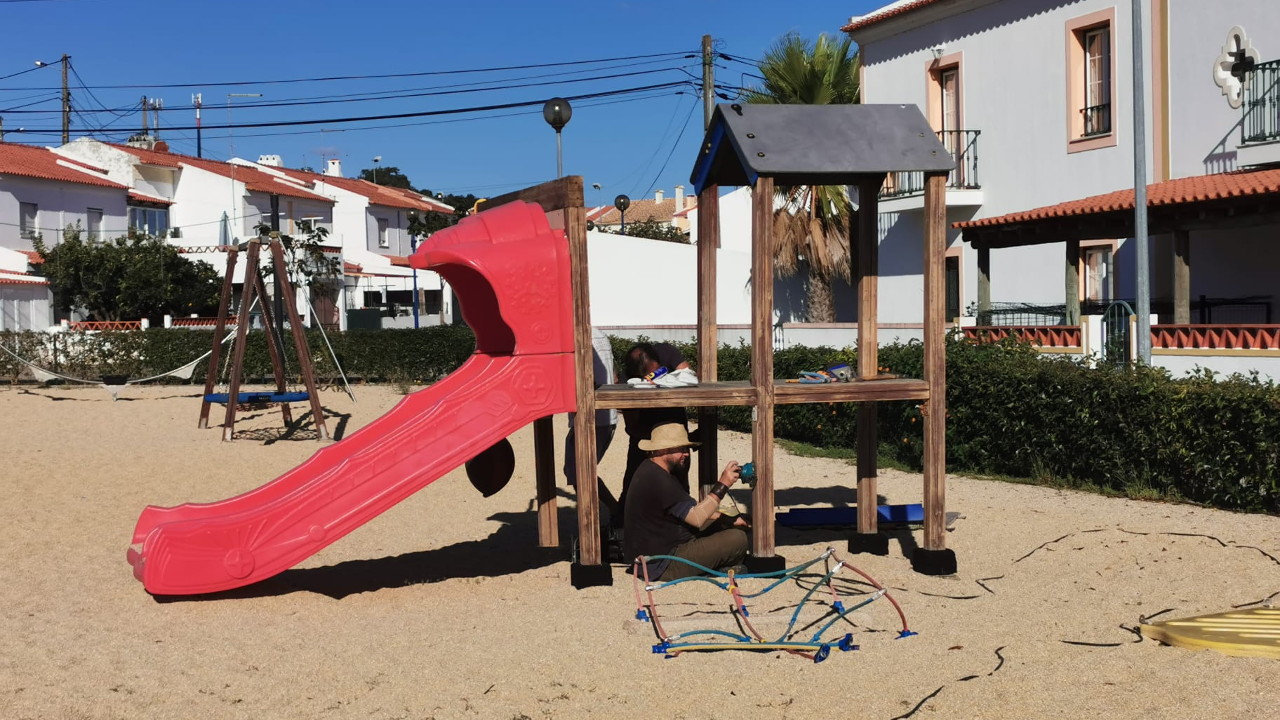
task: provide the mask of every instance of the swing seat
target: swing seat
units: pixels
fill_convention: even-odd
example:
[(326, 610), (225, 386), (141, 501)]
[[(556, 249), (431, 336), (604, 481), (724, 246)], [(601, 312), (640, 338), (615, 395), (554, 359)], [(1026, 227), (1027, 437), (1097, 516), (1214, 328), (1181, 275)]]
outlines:
[[(306, 392), (290, 392), (282, 393), (260, 392), (242, 392), (237, 394), (237, 404), (288, 403), (309, 401), (310, 395)], [(226, 404), (229, 399), (229, 393), (211, 393), (204, 396), (206, 402), (221, 404)]]

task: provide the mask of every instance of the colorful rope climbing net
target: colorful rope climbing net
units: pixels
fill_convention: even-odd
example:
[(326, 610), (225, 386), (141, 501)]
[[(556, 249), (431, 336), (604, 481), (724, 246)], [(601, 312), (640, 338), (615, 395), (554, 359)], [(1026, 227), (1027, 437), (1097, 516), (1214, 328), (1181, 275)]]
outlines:
[[(679, 557), (665, 555), (643, 556), (636, 559), (632, 571), (636, 602), (636, 619), (649, 622), (659, 642), (651, 647), (654, 653), (673, 658), (684, 652), (725, 650), (782, 651), (820, 662), (828, 657), (833, 647), (845, 652), (858, 649), (851, 630), (855, 624), (846, 617), (883, 597), (891, 603), (902, 623), (897, 639), (916, 635), (910, 629), (901, 607), (888, 590), (870, 576), (838, 557), (829, 547), (822, 555), (800, 565), (768, 573), (720, 572)], [(691, 582), (710, 584), (729, 594), (731, 602), (729, 610), (735, 629), (702, 628), (670, 633), (664, 629), (655, 595), (658, 591)], [(766, 636), (752, 621), (747, 601), (761, 598), (782, 586), (804, 588), (805, 592), (788, 617), (782, 630)], [(654, 582), (647, 576), (649, 560), (665, 560), (684, 563), (704, 574), (665, 582)], [(873, 590), (854, 595), (848, 591), (841, 593), (838, 580), (845, 570), (862, 578)], [(743, 581), (760, 582), (760, 589), (748, 593), (742, 585)], [(820, 563), (825, 567), (821, 575), (810, 569)]]

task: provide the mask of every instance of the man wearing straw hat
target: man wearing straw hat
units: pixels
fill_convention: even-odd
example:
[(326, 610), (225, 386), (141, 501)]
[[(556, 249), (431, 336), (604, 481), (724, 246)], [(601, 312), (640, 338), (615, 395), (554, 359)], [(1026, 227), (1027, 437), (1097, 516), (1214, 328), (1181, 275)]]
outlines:
[(716, 569), (733, 567), (744, 561), (749, 545), (745, 519), (739, 516), (731, 521), (719, 511), (730, 487), (739, 479), (741, 468), (735, 460), (727, 463), (717, 483), (700, 502), (690, 496), (679, 476), (687, 477), (691, 452), (699, 443), (691, 441), (684, 426), (678, 422), (655, 426), (649, 439), (640, 441), (639, 447), (649, 455), (635, 472), (625, 508), (624, 548), (626, 557), (633, 563), (638, 556), (670, 555), (695, 564), (664, 558), (647, 561), (647, 579), (666, 581), (703, 573), (701, 568)]

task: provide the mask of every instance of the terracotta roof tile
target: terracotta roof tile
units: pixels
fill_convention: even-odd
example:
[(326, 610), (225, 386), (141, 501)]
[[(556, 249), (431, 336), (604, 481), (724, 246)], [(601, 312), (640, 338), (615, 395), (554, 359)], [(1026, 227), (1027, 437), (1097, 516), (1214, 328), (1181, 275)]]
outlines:
[(904, 3), (900, 2), (884, 7), (853, 20), (839, 29), (845, 32), (852, 32), (913, 11), (922, 7), (939, 2), (939, 0), (914, 0)]
[(43, 258), (41, 257), (39, 253), (33, 250), (18, 250), (17, 252), (24, 254), (28, 259), (29, 264), (34, 265), (40, 264), (44, 262)]
[(298, 181), (307, 183), (314, 187), (315, 182), (323, 182), (366, 197), (374, 204), (428, 212), (453, 212), (448, 206), (409, 190), (378, 185), (362, 179), (331, 176), (314, 172), (274, 166), (272, 170)]
[(0, 284), (11, 285), (49, 285), (49, 281), (41, 277), (7, 271), (0, 271)]
[(103, 177), (106, 171), (87, 164), (64, 157), (46, 148), (20, 145), (0, 142), (0, 175), (11, 175), (72, 183), (93, 185), (112, 188), (126, 189), (126, 186), (111, 181)]
[(192, 166), (225, 177), (232, 178), (245, 184), (246, 188), (252, 191), (320, 201), (332, 204), (333, 200), (266, 173), (255, 167), (201, 158), (174, 153), (143, 149), (125, 145), (112, 144), (112, 146), (133, 155), (148, 164), (161, 165), (172, 167)]
[(146, 194), (133, 190), (129, 190), (128, 194), (130, 199), (151, 203), (173, 205), (174, 201)]
[[(1265, 169), (1188, 177), (1147, 185), (1148, 207), (1156, 207), (1280, 193), (1280, 169)], [(975, 220), (952, 223), (952, 227), (958, 229), (996, 226), (1056, 218), (1079, 216), (1118, 211), (1133, 211), (1135, 206), (1134, 190), (1128, 189), (1033, 209)]]
[[(625, 219), (629, 222), (637, 222), (648, 220), (670, 223), (680, 209), (676, 207), (676, 202), (674, 198), (665, 198), (660, 201), (651, 198), (632, 201), (625, 214)], [(609, 206), (604, 213), (593, 220), (598, 224), (609, 225), (620, 224), (622, 217), (616, 207)]]

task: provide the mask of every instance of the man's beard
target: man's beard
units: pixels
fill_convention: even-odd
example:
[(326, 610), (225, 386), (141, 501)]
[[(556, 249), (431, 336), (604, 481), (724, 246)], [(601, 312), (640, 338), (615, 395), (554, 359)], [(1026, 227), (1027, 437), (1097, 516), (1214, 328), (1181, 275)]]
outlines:
[(671, 474), (678, 480), (688, 487), (689, 472), (691, 467), (691, 456), (686, 455), (672, 465)]

